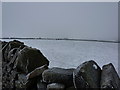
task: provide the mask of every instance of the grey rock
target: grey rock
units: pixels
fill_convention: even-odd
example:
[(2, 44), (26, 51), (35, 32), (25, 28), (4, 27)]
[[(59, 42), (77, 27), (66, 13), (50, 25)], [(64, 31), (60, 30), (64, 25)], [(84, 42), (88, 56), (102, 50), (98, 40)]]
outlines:
[(42, 75), (43, 81), (47, 83), (62, 83), (67, 86), (72, 86), (73, 84), (73, 73), (74, 69), (66, 69), (54, 67), (49, 69), (48, 69), (43, 72)]
[(99, 88), (100, 86), (101, 71), (100, 67), (97, 65), (97, 63), (92, 60), (90, 61), (84, 62), (84, 63), (77, 67), (77, 68), (73, 73), (73, 80), (75, 88), (79, 89), (80, 88)]
[(40, 80), (38, 80), (37, 85), (37, 90), (47, 90), (47, 84), (43, 82)]
[(36, 77), (40, 75), (42, 75), (43, 71), (49, 68), (48, 67), (46, 64), (42, 66), (37, 68), (31, 72), (27, 74), (27, 79), (30, 79)]
[(44, 56), (40, 51), (40, 50), (34, 48), (28, 47), (24, 47), (23, 49), (18, 52), (18, 57), (17, 55), (16, 61), (14, 67), (15, 68), (20, 69), (18, 70), (22, 70), (20, 71), (27, 74), (29, 73), (35, 69), (36, 68), (46, 64), (49, 65), (49, 62), (45, 56), (44, 58)]
[[(1, 44), (2, 43), (2, 45), (0, 49), (0, 53), (2, 53), (2, 82), (2, 86), (3, 90), (7, 88), (11, 88), (11, 90), (17, 90), (21, 89), (28, 90), (37, 90), (37, 82), (38, 78), (39, 78), (43, 77), (41, 76), (42, 72), (46, 69), (49, 64), (49, 62), (43, 54), (37, 49), (31, 48), (25, 45), (23, 45), (25, 44), (19, 41), (16, 40), (8, 42), (0, 42), (0, 46)], [(26, 75), (29, 73), (28, 78)], [(43, 66), (44, 65), (46, 66)], [(38, 77), (39, 76), (41, 77)]]
[(26, 86), (22, 84), (19, 80), (16, 80), (15, 83), (15, 87), (19, 89), (20, 88), (26, 88)]
[(77, 89), (73, 86), (66, 88), (66, 90), (75, 90)]
[(120, 90), (120, 79), (112, 63), (105, 65), (102, 67), (101, 82), (101, 88), (107, 88), (116, 90)]
[(48, 84), (47, 86), (47, 90), (65, 90), (65, 85), (58, 83), (51, 83), (53, 84)]
[(8, 58), (11, 62), (11, 60), (14, 56), (15, 55), (18, 48), (15, 48), (11, 49), (8, 53)]
[(37, 88), (37, 78), (36, 78), (29, 80), (27, 78), (25, 74), (18, 74), (18, 78), (19, 79), (15, 80), (15, 86), (17, 89), (22, 88), (26, 89), (27, 90), (32, 90), (33, 88)]
[(14, 48), (19, 48), (20, 46), (24, 47), (24, 43), (16, 40), (15, 40), (8, 42), (4, 47), (3, 49), (4, 53), (5, 54), (3, 54), (6, 61), (10, 61), (8, 58), (8, 53)]
[[(17, 80), (18, 85), (16, 86), (20, 86), (17, 88), (26, 88), (27, 86), (26, 85), (27, 81), (28, 83), (27, 78), (25, 74), (18, 74), (18, 82)], [(19, 85), (19, 83), (20, 83), (20, 84)]]
[(4, 41), (0, 41), (0, 45), (2, 45), (2, 50), (4, 47), (8, 42)]

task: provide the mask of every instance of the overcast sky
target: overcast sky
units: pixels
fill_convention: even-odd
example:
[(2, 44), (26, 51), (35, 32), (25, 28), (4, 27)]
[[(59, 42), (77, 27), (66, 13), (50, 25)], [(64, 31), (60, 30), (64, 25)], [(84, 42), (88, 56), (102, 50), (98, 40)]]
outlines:
[(43, 2), (36, 3), (22, 2), (24, 3), (10, 2), (12, 3), (7, 2), (3, 2), (5, 3), (2, 3), (2, 23), (3, 29), (2, 33), (3, 37), (44, 37), (63, 38), (70, 38), (89, 39), (108, 40), (118, 40), (118, 3), (116, 2), (112, 3), (108, 2), (107, 3), (103, 2), (104, 3), (96, 2), (89, 2), (85, 3), (81, 2), (77, 3), (69, 2), (65, 3), (52, 3), (54, 2), (48, 3), (41, 3)]
[(2, 3), (0, 1), (0, 39), (2, 36)]

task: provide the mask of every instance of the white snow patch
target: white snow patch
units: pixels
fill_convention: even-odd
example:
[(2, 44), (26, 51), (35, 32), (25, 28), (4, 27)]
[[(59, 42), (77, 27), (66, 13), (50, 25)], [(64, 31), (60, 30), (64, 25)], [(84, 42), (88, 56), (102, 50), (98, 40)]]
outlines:
[(97, 69), (97, 67), (94, 63), (93, 67), (96, 69)]
[[(69, 68), (75, 68), (79, 66), (81, 64), (86, 61), (93, 60), (98, 63), (98, 65), (102, 68), (103, 65), (110, 63), (112, 63), (115, 67), (118, 73), (118, 70), (118, 52), (118, 43), (113, 43), (97, 42), (89, 42), (79, 41), (81, 42), (75, 41), (67, 41), (51, 40), (19, 40), (22, 41), (27, 45), (36, 48), (40, 49), (43, 54), (50, 62), (49, 67), (54, 67)], [(119, 74), (120, 76), (120, 71)], [(6, 41), (8, 41), (7, 39)]]
[(55, 83), (50, 84), (53, 85), (53, 86), (57, 84)]

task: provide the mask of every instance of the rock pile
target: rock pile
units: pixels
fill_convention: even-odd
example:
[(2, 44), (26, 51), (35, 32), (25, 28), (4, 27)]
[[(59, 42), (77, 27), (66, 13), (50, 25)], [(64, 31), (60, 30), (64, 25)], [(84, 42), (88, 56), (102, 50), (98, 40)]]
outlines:
[(1, 42), (2, 46), (1, 50), (2, 54), (2, 89), (5, 90), (9, 88), (11, 89), (9, 90), (18, 90), (22, 88), (24, 90), (78, 90), (81, 88), (88, 89), (92, 88), (99, 89), (109, 89), (120, 90), (120, 79), (114, 67), (111, 63), (103, 66), (102, 69), (100, 68), (96, 62), (92, 60), (88, 61), (85, 62), (79, 65), (76, 69), (72, 68), (68, 69), (60, 68), (58, 67), (48, 68), (49, 64), (49, 62), (47, 58), (42, 54), (40, 50), (26, 46), (24, 43), (16, 40), (8, 42)]

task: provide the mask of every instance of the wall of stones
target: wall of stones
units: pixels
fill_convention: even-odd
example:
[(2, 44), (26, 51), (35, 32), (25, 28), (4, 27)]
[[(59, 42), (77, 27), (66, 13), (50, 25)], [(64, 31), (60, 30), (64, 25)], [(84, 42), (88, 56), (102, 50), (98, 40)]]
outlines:
[(41, 52), (41, 51), (35, 48), (30, 47), (26, 45), (22, 42), (15, 40), (13, 41), (7, 42), (3, 41), (1, 42), (2, 46), (1, 50), (2, 56), (2, 89), (5, 90), (9, 88), (11, 88), (11, 90), (17, 90), (21, 88), (25, 90), (70, 90), (79, 90), (79, 88), (86, 88), (91, 89), (89, 88), (101, 89), (105, 88), (109, 89), (120, 90), (120, 79), (112, 63), (106, 64), (108, 65), (103, 65), (102, 70), (96, 62), (92, 60), (81, 63), (78, 67), (74, 68), (65, 69), (60, 67), (57, 67), (49, 68), (49, 61)]

